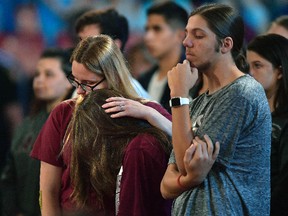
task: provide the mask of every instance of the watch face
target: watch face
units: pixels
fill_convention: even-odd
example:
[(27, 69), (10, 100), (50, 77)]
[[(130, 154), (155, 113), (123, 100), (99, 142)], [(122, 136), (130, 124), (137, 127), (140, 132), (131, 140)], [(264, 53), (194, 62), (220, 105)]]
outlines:
[(173, 97), (175, 98), (171, 98), (171, 100), (169, 102), (170, 107), (176, 107), (184, 105), (189, 105), (189, 98)]
[(174, 106), (180, 106), (181, 105), (180, 98), (172, 98), (171, 101), (171, 105)]

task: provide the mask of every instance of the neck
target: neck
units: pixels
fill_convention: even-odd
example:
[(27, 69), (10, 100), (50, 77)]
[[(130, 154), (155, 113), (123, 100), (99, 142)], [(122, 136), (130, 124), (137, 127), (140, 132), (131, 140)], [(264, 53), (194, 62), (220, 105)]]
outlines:
[(208, 85), (208, 80), (206, 75), (204, 74), (202, 74), (202, 86), (198, 93), (198, 95), (200, 95), (204, 93), (208, 90), (209, 90)]
[(275, 111), (274, 103), (276, 98), (276, 92), (274, 91), (275, 92), (269, 91), (265, 91), (267, 99), (268, 99), (268, 103), (270, 108), (270, 111), (271, 113)]
[(222, 61), (221, 63), (210, 67), (205, 71), (203, 71), (204, 76), (207, 76), (207, 81), (209, 89), (209, 94), (211, 94), (215, 92), (234, 81), (238, 78), (244, 75), (237, 67), (233, 62), (227, 64), (227, 61)]

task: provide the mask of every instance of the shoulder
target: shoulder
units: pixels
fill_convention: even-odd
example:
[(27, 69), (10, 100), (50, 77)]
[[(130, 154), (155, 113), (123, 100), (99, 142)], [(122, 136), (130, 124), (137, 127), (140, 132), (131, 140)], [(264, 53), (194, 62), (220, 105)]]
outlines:
[(261, 84), (254, 79), (254, 78), (249, 75), (245, 75), (242, 79), (239, 79), (239, 82), (235, 85), (234, 90), (236, 92), (241, 104), (241, 101), (249, 103), (249, 104), (255, 112), (260, 112), (262, 111), (271, 118), (271, 115), (269, 107), (268, 102), (264, 89)]
[(136, 137), (131, 140), (126, 149), (126, 154), (131, 154), (132, 151), (134, 155), (135, 154), (142, 154), (149, 155), (154, 158), (155, 157), (160, 156), (158, 155), (164, 153), (164, 150), (162, 150), (162, 147), (159, 140), (152, 135), (150, 134), (144, 133), (136, 136)]
[[(217, 101), (220, 103), (226, 103), (231, 105), (232, 106), (239, 106), (243, 108), (245, 105), (253, 107), (257, 109), (260, 107), (267, 107), (268, 104), (264, 89), (263, 89), (262, 85), (249, 75), (245, 75), (240, 77), (219, 91), (220, 92), (216, 94)], [(269, 113), (270, 115), (270, 110)]]
[[(75, 100), (74, 99), (71, 99), (64, 101), (57, 105), (51, 112), (47, 120), (43, 126), (40, 133), (38, 137), (41, 144), (43, 142), (50, 143), (46, 140), (45, 142), (44, 140), (49, 138), (52, 144), (53, 143), (60, 143), (62, 139), (64, 136), (67, 126), (69, 123), (72, 116), (75, 104)], [(57, 142), (54, 140), (58, 139)]]
[(52, 111), (52, 112), (56, 112), (62, 110), (66, 111), (71, 110), (73, 110), (75, 106), (76, 102), (76, 99), (74, 98), (72, 99), (70, 99), (63, 101), (56, 106)]
[(71, 99), (63, 101), (59, 104), (52, 110), (50, 115), (49, 118), (55, 118), (59, 119), (69, 117), (71, 116), (75, 107), (76, 101), (76, 99)]
[(234, 93), (235, 95), (251, 97), (254, 96), (258, 96), (256, 95), (263, 97), (263, 96), (266, 98), (264, 90), (261, 84), (254, 79), (254, 78), (247, 74), (241, 77), (240, 77), (233, 82), (228, 88), (230, 93)]
[(127, 148), (127, 150), (132, 149), (138, 149), (149, 148), (151, 144), (153, 144), (159, 142), (153, 135), (145, 133), (138, 135), (131, 140)]
[(62, 157), (59, 157), (62, 147), (63, 139), (65, 135), (67, 127), (71, 119), (75, 104), (75, 99), (70, 99), (65, 101), (64, 101), (57, 105), (51, 112), (49, 117), (43, 126), (35, 142), (32, 150), (30, 156), (39, 160), (44, 161), (50, 164), (61, 167), (63, 163)]
[(159, 168), (161, 167), (165, 169), (168, 161), (168, 156), (162, 147), (162, 146), (159, 140), (153, 136), (149, 134), (140, 134), (133, 139), (132, 139), (126, 148), (125, 153), (124, 151), (123, 163), (124, 171), (128, 167), (133, 167), (134, 170), (139, 168), (142, 167), (146, 169), (149, 167), (152, 169)]

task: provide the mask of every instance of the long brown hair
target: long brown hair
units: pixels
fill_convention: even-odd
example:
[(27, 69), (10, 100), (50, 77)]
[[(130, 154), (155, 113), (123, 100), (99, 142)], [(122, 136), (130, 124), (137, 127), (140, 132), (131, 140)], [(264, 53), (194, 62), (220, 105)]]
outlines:
[(91, 191), (96, 192), (96, 198), (102, 207), (106, 207), (104, 201), (106, 197), (110, 197), (114, 195), (116, 187), (116, 178), (122, 163), (124, 152), (126, 147), (132, 139), (141, 133), (147, 133), (152, 135), (158, 139), (161, 144), (164, 151), (169, 154), (172, 147), (169, 137), (162, 131), (152, 126), (146, 121), (129, 117), (125, 117), (114, 119), (109, 116), (101, 106), (104, 104), (106, 99), (113, 96), (128, 97), (127, 95), (113, 90), (101, 89), (92, 92), (88, 95), (76, 106), (70, 126), (70, 140), (72, 144), (71, 169), (71, 178), (74, 188), (71, 198), (80, 206), (85, 208)]

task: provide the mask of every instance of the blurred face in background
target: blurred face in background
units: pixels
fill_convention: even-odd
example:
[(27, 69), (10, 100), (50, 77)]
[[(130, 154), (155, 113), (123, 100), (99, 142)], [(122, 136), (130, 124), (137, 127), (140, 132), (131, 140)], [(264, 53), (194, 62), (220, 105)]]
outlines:
[[(102, 34), (102, 30), (99, 24), (88, 24), (90, 25), (85, 25), (81, 30), (81, 31), (77, 33), (77, 35), (80, 41), (81, 40), (82, 40), (90, 36), (96, 36)], [(122, 43), (119, 39), (114, 39), (114, 41), (119, 48), (121, 49)]]
[(286, 29), (282, 26), (277, 24), (278, 23), (273, 23), (269, 29), (268, 28), (267, 34), (275, 34), (282, 35), (282, 36), (287, 38), (288, 40), (288, 30)]
[(49, 102), (53, 102), (60, 99), (61, 98), (65, 97), (68, 92), (72, 87), (68, 80), (67, 79), (65, 74), (61, 67), (61, 63), (59, 59), (55, 58), (41, 58), (38, 62), (37, 64), (36, 71), (33, 82), (33, 88), (35, 96), (37, 99), (42, 100)]
[(277, 91), (278, 84), (278, 80), (282, 78), (282, 74), (280, 69), (273, 66), (272, 63), (265, 59), (255, 52), (247, 50), (247, 60), (249, 64), (250, 69), (250, 73), (264, 88), (267, 94), (268, 93), (272, 93)]
[(181, 46), (182, 45), (183, 35), (181, 38), (181, 35), (179, 31), (175, 30), (174, 31), (170, 25), (166, 22), (164, 17), (160, 15), (154, 14), (152, 14), (148, 16), (148, 17), (145, 29), (145, 33), (144, 38), (145, 44), (149, 52), (153, 57), (157, 59), (161, 59), (165, 57), (165, 55), (167, 55), (172, 52), (175, 51), (175, 47)]

